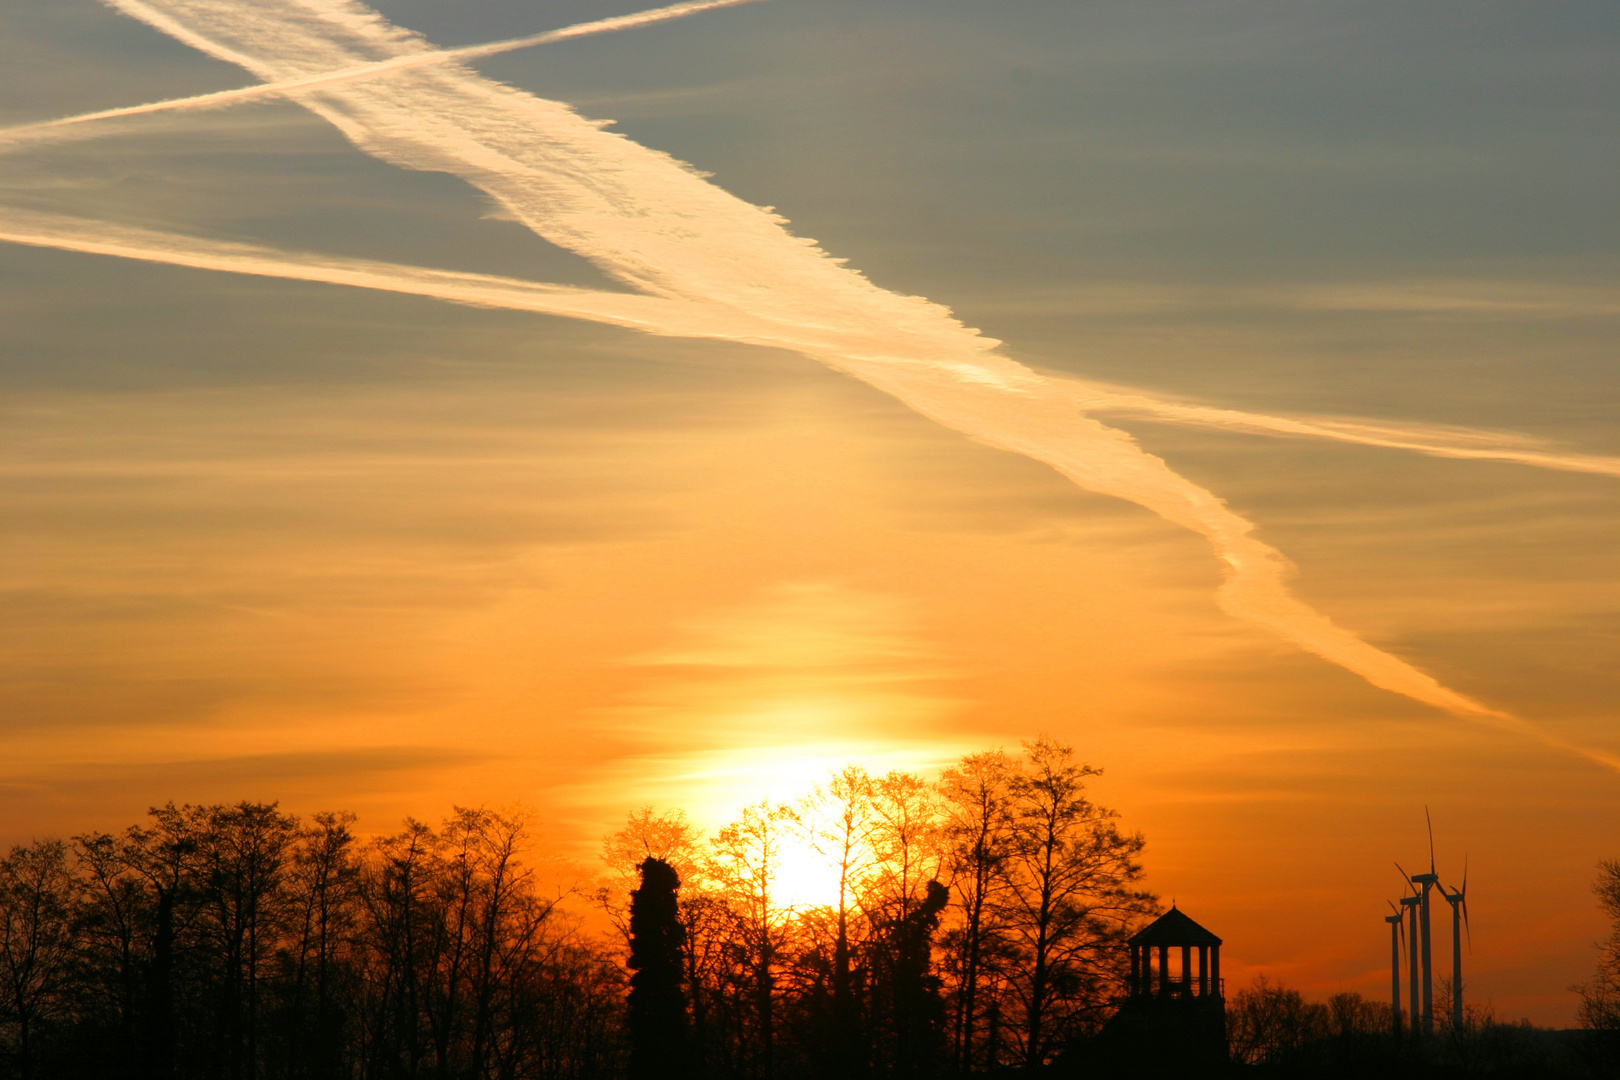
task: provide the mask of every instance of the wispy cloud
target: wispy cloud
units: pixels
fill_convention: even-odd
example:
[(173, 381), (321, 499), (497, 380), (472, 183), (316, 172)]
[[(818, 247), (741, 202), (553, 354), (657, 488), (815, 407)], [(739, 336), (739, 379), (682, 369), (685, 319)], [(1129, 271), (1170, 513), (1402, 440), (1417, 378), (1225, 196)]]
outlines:
[[(283, 250), (266, 246), (213, 240), (38, 211), (0, 208), (0, 240), (202, 269), (333, 284), (418, 295), (463, 304), (587, 319), (669, 336), (711, 336), (710, 321), (699, 305), (679, 300), (540, 283), (513, 278)], [(1397, 423), (1360, 418), (1264, 414), (1179, 401), (1129, 388), (1045, 373), (1041, 381), (1068, 390), (1074, 404), (1084, 413), (1127, 416), (1178, 425), (1266, 436), (1322, 439), (1465, 460), (1488, 460), (1620, 478), (1620, 458), (1563, 451), (1529, 436), (1462, 427)], [(765, 326), (747, 328), (739, 320), (729, 338), (786, 345)]]
[(1458, 427), (1396, 423), (1353, 418), (1309, 416), (1287, 417), (1175, 401), (1127, 389), (1079, 380), (1063, 380), (1073, 388), (1076, 404), (1086, 412), (1130, 416), (1180, 425), (1235, 432), (1284, 437), (1313, 438), (1410, 451), (1438, 457), (1469, 460), (1494, 460), (1554, 470), (1587, 473), (1620, 478), (1620, 457), (1565, 452), (1525, 435)]
[[(632, 14), (581, 23), (554, 30), (494, 42), (444, 49), (430, 48), (420, 38), (407, 38), (409, 51), (379, 60), (355, 64), (346, 68), (187, 97), (97, 111), (0, 130), (0, 152), (93, 135), (85, 128), (109, 121), (177, 111), (195, 111), (226, 107), (254, 100), (276, 97), (293, 97), (339, 83), (376, 78), (423, 66), (460, 63), (551, 43), (641, 27), (758, 0), (686, 0), (680, 3)], [(134, 0), (114, 5), (187, 43), (197, 45), (189, 36), (183, 20), (171, 18), (159, 9)], [(251, 68), (249, 57), (234, 60)]]
[[(573, 314), (669, 333), (789, 347), (891, 394), (916, 411), (982, 442), (1044, 462), (1088, 490), (1129, 500), (1207, 538), (1226, 571), (1220, 605), (1384, 689), (1572, 750), (1566, 742), (1453, 690), (1411, 664), (1366, 642), (1291, 595), (1287, 559), (1253, 535), (1254, 525), (1119, 431), (1083, 414), (1076, 384), (1042, 375), (994, 351), (997, 343), (962, 325), (939, 304), (883, 290), (784, 227), (784, 219), (726, 193), (683, 164), (587, 121), (567, 106), (506, 87), (453, 64), (402, 68), (383, 78), (334, 82), (298, 95), (299, 102), (332, 123), (361, 150), (403, 168), (454, 173), (485, 192), (515, 220), (645, 295), (569, 293), (531, 285), (527, 296), (576, 305)], [(431, 46), (359, 4), (339, 0), (108, 0), (114, 6), (218, 58), (237, 63), (269, 82), (299, 80), (419, 54)], [(1582, 749), (1587, 756), (1620, 770), (1620, 760)]]
[(1515, 279), (1413, 278), (1406, 279), (1250, 285), (1178, 285), (1148, 282), (1089, 281), (1048, 289), (1023, 289), (1008, 295), (975, 298), (977, 310), (1013, 315), (1125, 317), (1241, 310), (1261, 312), (1367, 314), (1479, 319), (1505, 318), (1530, 319), (1608, 318), (1620, 314), (1613, 281), (1548, 282)]

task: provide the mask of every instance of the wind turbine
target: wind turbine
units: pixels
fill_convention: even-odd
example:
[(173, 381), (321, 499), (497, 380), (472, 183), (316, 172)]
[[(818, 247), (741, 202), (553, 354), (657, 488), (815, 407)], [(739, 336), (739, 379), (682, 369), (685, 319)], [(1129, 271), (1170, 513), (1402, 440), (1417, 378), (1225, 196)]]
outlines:
[[(1419, 1003), (1420, 999), (1420, 958), (1418, 946), (1419, 936), (1418, 910), (1421, 903), (1421, 897), (1417, 895), (1408, 895), (1401, 898), (1400, 905), (1409, 917), (1409, 931), (1406, 936), (1410, 992), (1410, 1002), (1409, 1013), (1411, 1020), (1411, 1029), (1415, 1035), (1420, 1029)], [(1403, 871), (1403, 878), (1410, 889), (1410, 883)]]
[(1391, 927), (1391, 952), (1392, 1032), (1396, 1040), (1400, 1039), (1402, 1032), (1402, 1019), (1400, 961), (1405, 917), (1400, 907), (1391, 902), (1392, 914), (1383, 918)]
[[(1461, 888), (1455, 893), (1447, 892), (1442, 885), (1439, 892), (1452, 908), (1452, 957), (1453, 961), (1452, 996), (1452, 1015), (1453, 1033), (1462, 1031), (1463, 1019), (1461, 944), (1462, 931), (1468, 921), (1466, 901), (1467, 862), (1466, 857)], [(1471, 949), (1471, 929), (1469, 929), (1469, 941)]]
[(1425, 812), (1429, 836), (1430, 858), (1430, 870), (1426, 873), (1410, 876), (1411, 883), (1421, 887), (1420, 899), (1422, 976), (1422, 1030), (1425, 1037), (1430, 1037), (1434, 1034), (1433, 1011), (1432, 959), (1432, 942), (1429, 892), (1438, 882), (1438, 876), (1435, 871), (1432, 826), (1432, 822), (1427, 806)]
[(1427, 1037), (1433, 1035), (1431, 926), (1429, 900), (1429, 891), (1439, 878), (1432, 872), (1410, 876), (1396, 863), (1397, 869), (1408, 882), (1421, 887), (1414, 896), (1404, 897), (1401, 902), (1412, 909), (1412, 954), (1414, 979), (1412, 1009), (1414, 1028)]

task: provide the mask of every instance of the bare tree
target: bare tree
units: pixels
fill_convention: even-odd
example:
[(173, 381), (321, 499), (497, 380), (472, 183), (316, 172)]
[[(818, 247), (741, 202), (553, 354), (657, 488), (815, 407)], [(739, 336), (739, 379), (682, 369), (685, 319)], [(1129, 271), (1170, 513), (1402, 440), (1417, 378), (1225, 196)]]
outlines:
[(441, 840), (429, 826), (407, 818), (403, 832), (376, 841), (376, 860), (364, 873), (362, 885), (366, 952), (362, 963), (367, 985), (365, 1058), (367, 1075), (386, 1077), (420, 1075), (428, 1053), (424, 1029), (425, 1015), (431, 991), (431, 969), (436, 968), (435, 927), (440, 918), (435, 886), (442, 867)]
[(776, 896), (788, 829), (798, 823), (798, 813), (786, 806), (763, 802), (745, 807), (738, 820), (717, 832), (712, 845), (708, 871), (737, 917), (741, 953), (751, 976), (753, 1073), (764, 1080), (771, 1080), (775, 1072), (776, 1036), (776, 976), (789, 913)]
[(1248, 1064), (1262, 1064), (1279, 1062), (1300, 1051), (1310, 1043), (1326, 1038), (1332, 1029), (1332, 1017), (1325, 1006), (1308, 1002), (1296, 991), (1272, 982), (1261, 974), (1251, 986), (1238, 991), (1228, 1007), (1228, 1029), (1232, 1055), (1236, 1061)]
[(143, 1050), (139, 1036), (141, 1028), (151, 1026), (143, 979), (150, 967), (149, 946), (155, 931), (155, 891), (149, 879), (138, 868), (138, 852), (127, 838), (104, 833), (91, 833), (73, 837), (73, 848), (78, 880), (77, 918), (78, 954), (90, 1007), (111, 1013), (118, 1043), (115, 1052), (130, 1060), (139, 1060)]
[(958, 1072), (969, 1072), (989, 1063), (980, 1053), (981, 987), (999, 930), (995, 912), (1012, 834), (1012, 786), (1017, 764), (999, 750), (967, 755), (956, 766), (944, 771), (938, 785), (942, 802), (949, 877), (959, 912), (958, 924), (945, 934), (955, 986), (952, 1026), (952, 1057)]
[(224, 950), (223, 982), (227, 1065), (232, 1080), (256, 1077), (260, 1071), (260, 1017), (264, 974), (285, 924), (284, 877), (299, 828), (298, 819), (280, 813), (274, 804), (242, 803), (235, 806), (211, 808), (203, 853), (214, 930)]
[(284, 962), (288, 969), (285, 1013), (282, 1024), (286, 1037), (284, 1069), (295, 1076), (337, 1077), (343, 1066), (345, 1013), (344, 1004), (352, 962), (353, 939), (358, 928), (361, 869), (351, 828), (357, 819), (352, 813), (319, 813), (298, 837), (287, 879), (290, 913), (290, 934), (284, 950)]
[(865, 1071), (866, 1056), (861, 1046), (860, 1020), (852, 982), (852, 921), (857, 912), (857, 898), (863, 895), (874, 869), (873, 834), (876, 816), (874, 782), (864, 768), (852, 764), (837, 772), (805, 800), (800, 819), (810, 847), (821, 856), (837, 875), (837, 899), (832, 909), (833, 943), (827, 988), (816, 996), (815, 1008), (826, 1013), (818, 1057), (824, 1060), (823, 1072), (842, 1077), (856, 1077)]
[(927, 896), (927, 885), (942, 874), (943, 854), (938, 797), (934, 785), (915, 774), (893, 770), (873, 783), (870, 841), (876, 872), (874, 876), (878, 903), (894, 908), (886, 917), (903, 920)]
[(1612, 924), (1611, 935), (1602, 947), (1594, 976), (1586, 983), (1576, 988), (1582, 999), (1577, 1013), (1580, 1024), (1594, 1032), (1593, 1051), (1606, 1067), (1620, 1062), (1620, 860), (1605, 860), (1599, 864), (1599, 871), (1593, 889)]
[(19, 1075), (26, 1079), (34, 1075), (37, 1040), (43, 1027), (61, 1005), (74, 945), (72, 920), (75, 883), (71, 875), (66, 844), (54, 839), (16, 847), (0, 863), (0, 1016)]
[(1143, 874), (1138, 858), (1146, 843), (1140, 833), (1120, 833), (1114, 811), (1094, 805), (1085, 796), (1086, 780), (1101, 771), (1074, 760), (1074, 749), (1043, 736), (1025, 746), (1025, 765), (1012, 781), (1013, 806), (1008, 856), (1002, 864), (1002, 882), (998, 915), (1022, 954), (1022, 969), (1010, 983), (1022, 1009), (1023, 1066), (1038, 1068), (1069, 1037), (1099, 1020), (1122, 980), (1123, 944), (1133, 923), (1157, 910), (1153, 896), (1133, 887)]

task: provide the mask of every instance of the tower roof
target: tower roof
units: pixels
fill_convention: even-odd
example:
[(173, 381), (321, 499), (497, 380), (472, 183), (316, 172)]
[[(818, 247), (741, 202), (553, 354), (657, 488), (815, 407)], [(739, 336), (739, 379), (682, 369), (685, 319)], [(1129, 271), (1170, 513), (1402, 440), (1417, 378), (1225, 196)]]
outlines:
[(1218, 946), (1222, 943), (1221, 939), (1172, 906), (1170, 910), (1129, 939), (1130, 945), (1165, 946)]

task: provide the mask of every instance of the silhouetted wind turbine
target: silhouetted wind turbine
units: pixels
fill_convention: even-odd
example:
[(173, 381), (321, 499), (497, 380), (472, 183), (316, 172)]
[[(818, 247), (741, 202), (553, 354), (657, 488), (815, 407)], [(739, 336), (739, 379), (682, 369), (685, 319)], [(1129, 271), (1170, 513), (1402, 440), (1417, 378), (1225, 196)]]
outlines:
[(1410, 951), (1413, 963), (1413, 997), (1411, 1010), (1414, 1021), (1413, 1027), (1427, 1037), (1433, 1035), (1431, 944), (1431, 929), (1428, 896), (1429, 890), (1438, 879), (1434, 873), (1409, 875), (1396, 863), (1397, 868), (1406, 880), (1422, 889), (1414, 896), (1403, 898), (1401, 903), (1412, 908), (1413, 920)]
[[(1420, 897), (1415, 894), (1401, 897), (1400, 904), (1408, 916), (1408, 931), (1405, 935), (1409, 977), (1409, 1007), (1408, 1011), (1411, 1021), (1410, 1028), (1415, 1035), (1419, 1030), (1419, 1012), (1420, 990), (1419, 951), (1417, 947), (1419, 938), (1418, 917), (1418, 908), (1421, 902)], [(1406, 886), (1410, 888), (1409, 879)]]
[[(1467, 882), (1467, 861), (1466, 856), (1461, 888), (1455, 893), (1447, 892), (1444, 887), (1440, 887), (1441, 896), (1450, 904), (1452, 912), (1452, 968), (1452, 1020), (1454, 1032), (1460, 1032), (1463, 1024), (1463, 1013), (1461, 943), (1462, 929), (1467, 926), (1466, 886)], [(1471, 948), (1471, 929), (1469, 929), (1469, 942)]]
[(1393, 901), (1390, 905), (1394, 913), (1383, 918), (1391, 926), (1392, 1033), (1398, 1041), (1402, 1032), (1402, 1013), (1400, 967), (1401, 945), (1404, 935), (1404, 913)]
[(1430, 854), (1430, 870), (1426, 873), (1411, 876), (1412, 883), (1421, 887), (1420, 895), (1422, 974), (1422, 1030), (1425, 1038), (1434, 1034), (1432, 963), (1432, 941), (1429, 892), (1438, 882), (1438, 876), (1435, 870), (1432, 828), (1432, 822), (1427, 806), (1425, 812), (1428, 827)]

